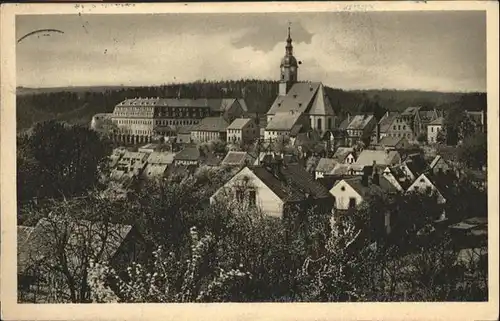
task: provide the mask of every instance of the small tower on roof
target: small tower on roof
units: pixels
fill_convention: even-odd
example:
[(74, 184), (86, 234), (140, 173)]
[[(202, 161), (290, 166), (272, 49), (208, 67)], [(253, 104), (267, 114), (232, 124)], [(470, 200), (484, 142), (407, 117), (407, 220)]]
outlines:
[(280, 66), (280, 74), (279, 95), (286, 95), (295, 82), (296, 84), (298, 77), (298, 64), (296, 59), (293, 55), (293, 48), (290, 27), (289, 23), (288, 30), (288, 36), (286, 40), (285, 52), (285, 56), (282, 58)]

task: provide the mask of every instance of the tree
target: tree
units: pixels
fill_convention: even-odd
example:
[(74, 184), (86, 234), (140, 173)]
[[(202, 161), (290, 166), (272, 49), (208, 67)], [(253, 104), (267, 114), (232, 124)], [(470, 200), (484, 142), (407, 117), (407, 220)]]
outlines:
[(478, 131), (475, 135), (467, 137), (459, 147), (458, 150), (458, 159), (464, 164), (468, 167), (476, 169), (480, 169), (487, 164), (487, 138), (486, 134)]
[[(117, 217), (121, 211), (111, 202), (91, 196), (87, 198), (61, 201), (53, 201), (50, 214), (42, 218), (35, 227), (32, 235), (19, 251), (19, 272), (21, 276), (19, 283), (25, 286), (20, 289), (19, 294), (24, 300), (30, 300), (31, 295), (34, 302), (44, 302), (61, 303), (65, 302), (82, 303), (90, 301), (90, 291), (88, 283), (88, 273), (91, 261), (96, 262), (108, 261), (112, 259), (116, 249), (123, 240), (121, 229), (112, 223)], [(34, 282), (30, 282), (30, 277), (34, 277)]]
[(21, 177), (25, 171), (29, 171), (29, 166), (36, 166), (32, 164), (36, 161), (37, 173), (31, 172), (30, 177), (38, 182), (40, 189), (37, 194), (41, 197), (55, 197), (81, 195), (98, 184), (99, 176), (99, 169), (104, 163), (110, 152), (109, 145), (100, 139), (97, 133), (87, 128), (80, 126), (70, 126), (54, 121), (50, 121), (35, 125), (32, 134), (26, 140), (25, 150), (31, 162), (22, 161), (19, 170)]
[(417, 141), (422, 144), (427, 143), (427, 135), (424, 133), (420, 134), (417, 138)]
[[(209, 234), (199, 238), (197, 230), (194, 226), (190, 231), (190, 241), (191, 245), (187, 256), (176, 257), (175, 252), (166, 252), (161, 246), (153, 253), (154, 257), (151, 268), (135, 263), (128, 267), (126, 274), (122, 277), (103, 263), (94, 263), (92, 267), (92, 294), (94, 302), (107, 302), (104, 300), (121, 301), (130, 303), (183, 302), (206, 302), (234, 300), (239, 295), (235, 289), (241, 281), (250, 276), (248, 272), (242, 272), (242, 264), (231, 269), (225, 269), (219, 266), (216, 261), (211, 260), (210, 255), (217, 245), (213, 236)], [(108, 278), (109, 282), (116, 290), (114, 291), (105, 283)], [(111, 295), (111, 291), (115, 292), (116, 296)], [(109, 275), (102, 275), (103, 271)]]

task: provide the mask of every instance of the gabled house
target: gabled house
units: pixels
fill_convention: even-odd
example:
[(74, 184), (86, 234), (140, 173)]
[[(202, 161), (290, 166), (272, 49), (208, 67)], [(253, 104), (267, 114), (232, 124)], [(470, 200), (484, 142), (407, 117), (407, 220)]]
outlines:
[(315, 173), (315, 179), (321, 178), (326, 174), (332, 172), (335, 167), (338, 163), (336, 160), (328, 158), (321, 158), (316, 166)]
[(347, 138), (347, 145), (352, 146), (364, 138), (370, 136), (377, 123), (376, 119), (374, 115), (364, 114), (356, 115), (351, 118), (346, 128)]
[(278, 112), (269, 120), (267, 125), (265, 129), (264, 138), (267, 141), (273, 141), (282, 136), (289, 138), (292, 134), (296, 134), (303, 130), (307, 131), (309, 125), (307, 121), (307, 117), (305, 115), (295, 111), (291, 111), (289, 112)]
[(440, 155), (436, 155), (434, 159), (432, 161), (429, 166), (429, 170), (434, 174), (445, 173), (450, 172), (452, 169), (451, 165)]
[(247, 144), (252, 142), (259, 138), (260, 130), (253, 118), (236, 118), (227, 128), (227, 143), (243, 144)]
[(335, 198), (335, 210), (347, 210), (356, 208), (373, 194), (382, 194), (383, 192), (379, 186), (369, 184), (368, 177), (355, 177), (353, 178), (343, 179), (339, 181), (330, 189), (330, 194)]
[(427, 141), (429, 144), (433, 144), (438, 143), (438, 136), (441, 131), (443, 131), (444, 121), (444, 117), (440, 117), (428, 123), (427, 128)]
[(194, 126), (191, 130), (191, 140), (197, 143), (204, 142), (208, 142), (218, 140), (226, 141), (227, 135), (227, 128), (230, 124), (227, 120), (222, 117), (207, 117), (202, 119), (199, 124)]
[(186, 147), (174, 156), (174, 159), (173, 164), (177, 166), (181, 165), (183, 166), (187, 166), (191, 165), (198, 166), (200, 162), (200, 160), (202, 156), (202, 152), (196, 147)]
[(444, 195), (447, 191), (445, 190), (450, 187), (443, 185), (445, 184), (440, 184), (440, 180), (439, 180), (434, 176), (429, 176), (425, 174), (421, 174), (410, 186), (407, 190), (408, 193), (416, 192), (417, 193), (436, 193), (437, 197), (438, 204), (442, 204), (446, 203), (446, 199)]
[(353, 164), (356, 160), (356, 154), (354, 150), (354, 148), (348, 147), (338, 147), (333, 156), (331, 157), (341, 163), (348, 164)]
[(219, 202), (225, 202), (246, 208), (249, 207), (256, 207), (269, 216), (282, 218), (287, 215), (292, 211), (299, 209), (304, 209), (310, 206), (316, 206), (319, 210), (330, 213), (332, 205), (332, 199), (326, 188), (322, 185), (314, 180), (302, 167), (297, 164), (285, 165), (279, 162), (270, 161), (266, 164), (258, 166), (246, 166), (235, 175), (222, 187), (213, 194), (210, 199), (211, 204)]
[(373, 132), (372, 138), (372, 142), (377, 143), (385, 137), (406, 138), (409, 142), (415, 139), (412, 128), (408, 123), (406, 119), (396, 112), (387, 112), (379, 121), (375, 128)]
[(396, 151), (389, 150), (385, 151), (379, 150), (368, 150), (364, 149), (359, 155), (355, 163), (357, 165), (366, 166), (370, 166), (374, 164), (379, 165), (395, 165), (400, 163), (401, 159), (400, 154)]
[(226, 120), (226, 122), (230, 123), (237, 118), (245, 116), (247, 112), (246, 108), (246, 104), (243, 99), (229, 98), (224, 98), (220, 99), (206, 99), (211, 111), (210, 113), (212, 117), (221, 117)]

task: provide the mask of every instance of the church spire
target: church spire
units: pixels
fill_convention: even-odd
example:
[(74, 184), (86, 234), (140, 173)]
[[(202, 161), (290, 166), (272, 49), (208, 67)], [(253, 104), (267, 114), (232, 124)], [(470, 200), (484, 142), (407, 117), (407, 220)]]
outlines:
[(298, 79), (298, 63), (296, 59), (293, 55), (293, 49), (291, 35), (291, 24), (289, 21), (287, 30), (288, 32), (286, 42), (286, 47), (285, 56), (282, 58), (280, 66), (280, 83), (279, 94), (284, 96)]
[(291, 35), (291, 24), (289, 21), (288, 30), (288, 35), (286, 41), (287, 42), (286, 47), (286, 55), (288, 56), (292, 56), (293, 54), (293, 49)]

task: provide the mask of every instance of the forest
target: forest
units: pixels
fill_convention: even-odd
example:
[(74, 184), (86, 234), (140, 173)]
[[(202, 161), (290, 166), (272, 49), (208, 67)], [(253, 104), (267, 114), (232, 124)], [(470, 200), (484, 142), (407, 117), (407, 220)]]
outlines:
[[(109, 113), (113, 111), (115, 105), (128, 98), (145, 97), (221, 98), (219, 97), (245, 98), (250, 113), (256, 113), (263, 114), (267, 112), (275, 98), (278, 91), (278, 81), (244, 79), (235, 81), (198, 81), (193, 83), (135, 87), (84, 87), (45, 89), (18, 88), (16, 106), (18, 131), (23, 131), (28, 129), (37, 122), (53, 119), (74, 124), (88, 124), (95, 113)], [(383, 110), (401, 111), (410, 106), (422, 106), (426, 108), (439, 108), (445, 110), (456, 108), (463, 110), (480, 110), (486, 106), (486, 93), (449, 93), (414, 91), (382, 90), (350, 91), (333, 88), (326, 86), (326, 91), (336, 113), (341, 116), (347, 112), (372, 111), (366, 104), (378, 104)]]

